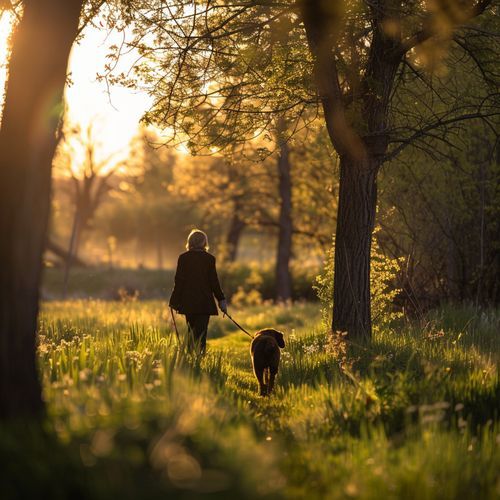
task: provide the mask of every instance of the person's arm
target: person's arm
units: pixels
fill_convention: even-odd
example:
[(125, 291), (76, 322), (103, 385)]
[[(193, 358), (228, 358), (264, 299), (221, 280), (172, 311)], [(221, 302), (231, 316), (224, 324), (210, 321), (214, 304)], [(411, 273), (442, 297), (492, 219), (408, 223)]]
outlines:
[(227, 313), (227, 305), (226, 300), (219, 281), (216, 268), (216, 261), (214, 257), (210, 270), (209, 276), (211, 288), (214, 295), (218, 301), (220, 309), (225, 313)]
[(185, 282), (185, 278), (183, 262), (180, 256), (178, 260), (174, 281), (174, 287), (169, 302), (169, 306), (175, 310), (179, 310), (181, 306), (181, 296), (183, 287)]

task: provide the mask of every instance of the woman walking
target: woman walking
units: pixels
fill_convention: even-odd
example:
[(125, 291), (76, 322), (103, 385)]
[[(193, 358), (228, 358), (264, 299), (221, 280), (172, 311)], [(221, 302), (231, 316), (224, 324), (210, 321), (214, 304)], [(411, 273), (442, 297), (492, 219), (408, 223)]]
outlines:
[(186, 247), (187, 251), (179, 256), (175, 277), (175, 282), (169, 304), (171, 308), (186, 316), (189, 335), (189, 343), (191, 350), (195, 348), (205, 354), (208, 323), (211, 315), (218, 315), (214, 297), (218, 300), (219, 307), (223, 313), (227, 313), (227, 304), (217, 276), (215, 257), (208, 252), (208, 237), (202, 230), (194, 229), (190, 233), (187, 239)]

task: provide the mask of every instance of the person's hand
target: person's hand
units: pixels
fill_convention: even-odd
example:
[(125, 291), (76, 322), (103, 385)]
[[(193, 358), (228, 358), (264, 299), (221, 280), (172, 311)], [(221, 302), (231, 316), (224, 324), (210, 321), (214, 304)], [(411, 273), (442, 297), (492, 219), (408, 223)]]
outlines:
[(219, 307), (221, 311), (225, 314), (227, 314), (227, 303), (225, 299), (219, 301)]

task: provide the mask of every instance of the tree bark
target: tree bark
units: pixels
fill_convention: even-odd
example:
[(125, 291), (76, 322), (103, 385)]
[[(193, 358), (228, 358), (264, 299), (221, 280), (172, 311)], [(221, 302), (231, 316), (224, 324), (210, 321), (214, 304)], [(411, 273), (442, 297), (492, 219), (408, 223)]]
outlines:
[(24, 13), (14, 35), (0, 136), (0, 261), (2, 265), (0, 276), (0, 418), (37, 417), (44, 412), (36, 365), (36, 333), (42, 256), (45, 248), (50, 203), (51, 163), (57, 143), (56, 132), (61, 115), (67, 64), (70, 50), (76, 35), (83, 0), (25, 0)]
[(237, 205), (235, 207), (235, 211), (232, 217), (230, 226), (227, 235), (226, 242), (228, 250), (227, 258), (228, 262), (233, 262), (236, 260), (239, 244), (243, 231), (247, 224), (240, 218), (238, 213), (239, 209)]
[[(400, 33), (390, 37), (384, 28), (384, 22), (394, 14), (387, 2), (374, 2), (370, 4), (373, 33), (364, 70), (357, 68), (349, 75), (351, 96), (345, 94), (340, 83), (336, 43), (339, 27), (342, 23), (342, 9), (331, 8), (333, 4), (319, 0), (303, 0), (300, 5), (309, 47), (315, 61), (315, 77), (318, 93), (321, 100), (327, 129), (332, 143), (340, 158), (340, 171), (339, 200), (336, 237), (334, 281), (333, 330), (347, 333), (350, 339), (371, 338), (370, 299), (370, 248), (376, 208), (376, 177), (387, 148), (387, 119), (390, 100), (395, 78), (403, 53), (397, 50), (400, 45)], [(347, 108), (354, 109), (350, 98), (358, 104), (360, 110), (349, 116)]]
[(279, 147), (280, 151), (278, 161), (279, 190), (280, 198), (279, 231), (276, 265), (276, 301), (281, 302), (290, 300), (292, 296), (292, 281), (289, 267), (292, 248), (292, 235), (293, 231), (292, 214), (292, 192), (291, 167), (289, 157), (289, 147), (285, 140), (279, 139)]
[(375, 220), (377, 192), (376, 179), (378, 168), (371, 161), (356, 162), (348, 158), (340, 158), (340, 182), (338, 214), (335, 243), (334, 293), (334, 303), (332, 329), (335, 332), (347, 332), (350, 338), (370, 339), (371, 335), (370, 290), (370, 257), (372, 234)]

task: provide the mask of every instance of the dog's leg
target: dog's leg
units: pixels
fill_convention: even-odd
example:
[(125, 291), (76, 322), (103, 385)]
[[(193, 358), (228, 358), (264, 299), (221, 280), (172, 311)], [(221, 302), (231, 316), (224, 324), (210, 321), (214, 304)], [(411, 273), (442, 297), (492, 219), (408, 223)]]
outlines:
[(254, 371), (259, 383), (259, 394), (262, 396), (266, 395), (266, 387), (264, 379), (265, 375), (265, 370), (261, 369), (258, 369), (254, 368)]
[(266, 395), (269, 395), (270, 393), (270, 369), (268, 366), (264, 371), (264, 375), (265, 389)]
[(273, 369), (269, 369), (269, 375), (268, 390), (268, 394), (272, 394), (270, 393), (272, 392), (274, 387), (274, 383), (277, 372), (272, 370)]

